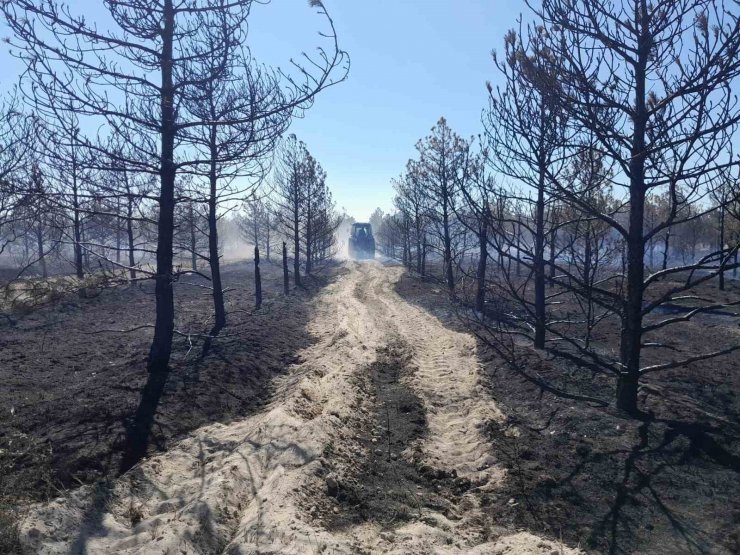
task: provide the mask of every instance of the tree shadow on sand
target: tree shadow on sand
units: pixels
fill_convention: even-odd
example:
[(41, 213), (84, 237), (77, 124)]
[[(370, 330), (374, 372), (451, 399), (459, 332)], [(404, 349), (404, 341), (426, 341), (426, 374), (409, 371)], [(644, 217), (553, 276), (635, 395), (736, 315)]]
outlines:
[[(280, 467), (280, 462), (286, 457), (295, 465), (307, 464), (315, 457), (298, 445), (281, 439), (279, 435), (271, 442), (261, 443), (246, 438), (243, 443), (218, 441), (212, 438), (197, 437), (197, 454), (194, 459), (192, 475), (181, 476), (183, 481), (198, 481), (197, 493), (186, 499), (180, 497), (181, 509), (196, 516), (192, 523), (198, 530), (190, 529), (191, 534), (183, 536), (190, 539), (197, 538), (197, 543), (202, 546), (212, 546), (214, 552), (222, 552), (233, 538), (216, 522), (232, 516), (218, 510), (219, 499), (208, 498), (206, 494), (208, 457), (213, 453), (221, 453), (233, 457), (234, 463), (241, 462), (240, 469), (244, 503), (255, 503), (257, 514), (256, 525), (245, 539), (256, 544), (264, 543), (269, 544), (280, 540), (280, 531), (267, 529), (264, 523), (266, 511), (263, 501), (258, 494), (258, 485), (263, 484), (271, 471)], [(82, 555), (88, 553), (90, 540), (107, 536), (110, 532), (104, 520), (113, 505), (120, 505), (137, 492), (145, 492), (150, 498), (161, 499), (168, 495), (160, 488), (138, 467), (126, 474), (124, 487), (114, 488), (111, 481), (101, 482), (95, 485), (90, 495), (85, 498), (85, 508), (81, 517), (74, 527), (76, 536), (68, 551), (69, 555)], [(130, 519), (130, 524), (133, 528), (145, 520), (136, 503), (146, 500), (132, 497), (130, 511), (121, 515)], [(157, 521), (157, 515), (150, 515), (153, 520)], [(230, 464), (232, 471), (236, 466)]]
[[(541, 387), (530, 375), (559, 385), (561, 389), (607, 400), (613, 398), (613, 381), (586, 373), (568, 373), (566, 366), (553, 364), (539, 356), (524, 357), (526, 375), (514, 371), (479, 338), (477, 351), (482, 367), (482, 385), (506, 417), (505, 423), (490, 422), (487, 430), (493, 455), (507, 468), (507, 479), (494, 495), (483, 495), (481, 501), (491, 512), (498, 524), (546, 534), (599, 553), (735, 553), (740, 552), (740, 426), (729, 424), (733, 416), (714, 421), (673, 402), (671, 390), (642, 402), (651, 412), (634, 420), (609, 407), (576, 400)], [(438, 285), (423, 282), (417, 277), (406, 273), (395, 287), (401, 298), (425, 310), (452, 331), (469, 332)], [(693, 388), (690, 375), (680, 387)]]
[[(280, 296), (272, 299), (258, 312), (239, 311), (236, 316), (231, 315), (229, 323), (221, 332), (221, 337), (206, 338), (200, 357), (195, 357), (185, 364), (179, 364), (168, 372), (149, 373), (136, 411), (125, 423), (125, 438), (118, 473), (122, 474), (131, 469), (153, 449), (165, 450), (167, 439), (204, 424), (248, 416), (258, 410), (269, 398), (272, 379), (284, 371), (294, 361), (295, 355), (315, 341), (306, 328), (312, 314), (310, 300), (336, 278), (337, 272), (330, 272), (329, 275), (303, 280), (307, 283), (288, 297)], [(227, 267), (224, 278), (233, 280), (236, 267)], [(250, 294), (249, 290), (245, 287), (241, 292), (244, 297)]]

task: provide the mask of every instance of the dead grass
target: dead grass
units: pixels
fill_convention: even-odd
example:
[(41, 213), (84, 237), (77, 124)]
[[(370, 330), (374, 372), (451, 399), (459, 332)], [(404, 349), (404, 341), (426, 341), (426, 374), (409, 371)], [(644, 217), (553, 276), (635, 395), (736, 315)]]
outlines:
[(82, 280), (73, 276), (63, 276), (44, 279), (38, 278), (13, 280), (0, 288), (0, 314), (4, 314), (10, 318), (28, 315), (33, 311), (43, 306), (63, 299), (70, 296), (78, 296), (82, 298), (95, 298), (102, 290), (127, 281), (124, 273), (99, 272), (88, 274)]
[(19, 531), (20, 515), (17, 507), (7, 502), (0, 500), (0, 553), (11, 555), (12, 554), (21, 553), (21, 546), (19, 536)]

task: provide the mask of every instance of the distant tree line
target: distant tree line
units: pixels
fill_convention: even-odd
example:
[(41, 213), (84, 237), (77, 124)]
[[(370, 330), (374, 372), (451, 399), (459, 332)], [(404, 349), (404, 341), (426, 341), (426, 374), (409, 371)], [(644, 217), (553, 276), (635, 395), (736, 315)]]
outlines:
[[(272, 242), (295, 235), (296, 283), (301, 265), (307, 273), (324, 261), (333, 248), (328, 233), (337, 220), (325, 173), (300, 142), (286, 134), (293, 118), (303, 114), (321, 91), (346, 79), (350, 58), (339, 46), (333, 21), (320, 0), (308, 1), (321, 20), (320, 43), (312, 54), (291, 60), (289, 69), (272, 68), (258, 62), (246, 45), (253, 0), (109, 0), (102, 4), (105, 22), (90, 21), (78, 5), (54, 0), (8, 0), (0, 4), (9, 32), (10, 51), (24, 66), (18, 83), (0, 106), (0, 260), (7, 269), (1, 275), (6, 293), (16, 281), (73, 274), (80, 292), (103, 275), (120, 280), (153, 280), (155, 288), (155, 309), (152, 338), (147, 364), (150, 377), (142, 397), (152, 401), (164, 387), (176, 333), (174, 285), (186, 275), (198, 275), (208, 281), (214, 315), (208, 341), (228, 324), (221, 270), (223, 230), (236, 228), (234, 214), (246, 206), (254, 225), (238, 224), (270, 258)], [(289, 228), (285, 191), (292, 186), (298, 194), (299, 227)], [(300, 175), (285, 175), (286, 151), (300, 149)], [(139, 459), (144, 444), (140, 440), (125, 459), (122, 469)], [(131, 436), (145, 441), (147, 416), (136, 417), (142, 428)], [(157, 406), (142, 402), (143, 415)], [(279, 163), (273, 173), (276, 150)]]
[(254, 197), (246, 201), (243, 212), (237, 217), (238, 225), (245, 240), (261, 249), (267, 260), (271, 261), (276, 240), (290, 243), (294, 283), (301, 286), (301, 272), (309, 274), (327, 263), (336, 252), (336, 232), (343, 218), (338, 213), (326, 180), (327, 175), (320, 164), (310, 153), (306, 145), (291, 133), (282, 142), (276, 154), (272, 188), (264, 197)]
[[(488, 84), (489, 104), (483, 114), (481, 135), (467, 139), (457, 136), (443, 117), (417, 145), (418, 156), (407, 163), (404, 173), (395, 181), (395, 212), (385, 216), (377, 235), (383, 251), (421, 274), (442, 280), (451, 293), (474, 309), (476, 324), (493, 347), (515, 366), (515, 346), (523, 341), (590, 372), (606, 373), (616, 379), (616, 406), (630, 413), (638, 413), (638, 386), (642, 376), (737, 352), (740, 342), (728, 336), (703, 352), (689, 352), (665, 338), (667, 328), (703, 313), (737, 303), (705, 298), (696, 288), (713, 282), (724, 290), (726, 275), (737, 276), (740, 241), (740, 159), (735, 152), (740, 111), (736, 95), (740, 65), (740, 20), (731, 3), (718, 0), (630, 1), (545, 0), (533, 8), (532, 20), (506, 34), (502, 52), (493, 54), (497, 85)], [(645, 363), (647, 350), (658, 350), (664, 363)], [(616, 327), (616, 350), (606, 341)]]

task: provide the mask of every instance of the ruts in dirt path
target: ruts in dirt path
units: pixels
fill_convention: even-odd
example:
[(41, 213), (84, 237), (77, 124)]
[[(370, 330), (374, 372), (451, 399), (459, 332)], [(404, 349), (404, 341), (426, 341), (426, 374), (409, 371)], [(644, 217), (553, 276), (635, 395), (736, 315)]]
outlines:
[(296, 363), (273, 383), (271, 401), (262, 411), (238, 422), (202, 427), (164, 453), (150, 457), (113, 482), (87, 486), (53, 502), (31, 507), (22, 525), (22, 538), (29, 551), (45, 553), (482, 553), (575, 553), (566, 547), (525, 532), (510, 533), (498, 528), (481, 502), (486, 492), (493, 492), (506, 476), (484, 436), (486, 424), (504, 419), (481, 385), (474, 337), (447, 329), (433, 316), (401, 299), (393, 290), (404, 269), (375, 262), (349, 264), (350, 271), (316, 298), (309, 330), (316, 342), (299, 353)]

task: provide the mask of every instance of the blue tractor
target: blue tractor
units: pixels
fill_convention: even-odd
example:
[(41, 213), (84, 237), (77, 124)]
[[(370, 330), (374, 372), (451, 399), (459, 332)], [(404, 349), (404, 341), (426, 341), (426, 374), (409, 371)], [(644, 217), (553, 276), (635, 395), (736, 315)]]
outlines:
[(353, 223), (349, 240), (349, 254), (350, 258), (355, 260), (372, 259), (375, 257), (375, 241), (372, 232), (372, 227), (370, 223)]

